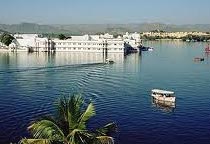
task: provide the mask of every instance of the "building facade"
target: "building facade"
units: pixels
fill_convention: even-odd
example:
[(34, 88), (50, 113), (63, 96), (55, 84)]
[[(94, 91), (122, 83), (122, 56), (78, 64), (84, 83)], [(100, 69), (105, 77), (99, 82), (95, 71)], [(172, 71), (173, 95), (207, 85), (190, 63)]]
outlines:
[(47, 52), (51, 51), (62, 52), (96, 52), (123, 53), (128, 52), (131, 48), (134, 49), (138, 50), (138, 46), (139, 46), (141, 41), (140, 38), (140, 33), (138, 36), (137, 33), (132, 34), (126, 33), (126, 35), (120, 36), (118, 38), (114, 38), (113, 35), (111, 35), (107, 33), (108, 34), (100, 35), (90, 35), (76, 36), (72, 36), (67, 39), (63, 40), (57, 39), (49, 39), (40, 35), (36, 34), (16, 34), (14, 35), (15, 39), (11, 45), (10, 48), (14, 51), (28, 51)]
[(72, 36), (71, 38), (64, 40), (55, 39), (51, 40), (54, 42), (54, 50), (57, 51), (65, 51), (90, 52), (102, 52), (106, 51), (111, 52), (124, 52), (126, 48), (124, 46), (124, 42), (122, 39), (106, 38), (101, 38), (100, 36), (96, 35), (90, 36), (92, 35), (85, 35), (83, 36)]

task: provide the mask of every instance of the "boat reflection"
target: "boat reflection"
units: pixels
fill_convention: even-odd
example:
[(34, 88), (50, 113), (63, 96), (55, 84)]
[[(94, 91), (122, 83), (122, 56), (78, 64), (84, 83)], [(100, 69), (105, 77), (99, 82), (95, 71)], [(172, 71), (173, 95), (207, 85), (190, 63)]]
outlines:
[(162, 110), (160, 111), (169, 112), (174, 112), (174, 111), (176, 107), (175, 102), (161, 101), (160, 101), (156, 99), (152, 98), (152, 105), (158, 109)]

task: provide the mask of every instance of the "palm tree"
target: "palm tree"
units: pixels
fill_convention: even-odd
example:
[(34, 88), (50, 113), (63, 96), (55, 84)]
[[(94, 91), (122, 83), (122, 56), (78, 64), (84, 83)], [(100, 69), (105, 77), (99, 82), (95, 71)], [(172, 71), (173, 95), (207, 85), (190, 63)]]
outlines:
[(87, 123), (91, 117), (95, 116), (95, 108), (92, 102), (85, 106), (84, 99), (79, 95), (75, 94), (68, 98), (64, 97), (60, 98), (57, 104), (57, 116), (53, 117), (44, 117), (33, 122), (28, 128), (29, 131), (32, 135), (34, 139), (29, 139), (25, 138), (20, 141), (21, 144), (77, 144), (110, 144), (114, 143), (113, 138), (109, 136), (110, 132), (116, 131), (116, 123), (110, 123), (94, 131), (89, 131), (87, 128)]

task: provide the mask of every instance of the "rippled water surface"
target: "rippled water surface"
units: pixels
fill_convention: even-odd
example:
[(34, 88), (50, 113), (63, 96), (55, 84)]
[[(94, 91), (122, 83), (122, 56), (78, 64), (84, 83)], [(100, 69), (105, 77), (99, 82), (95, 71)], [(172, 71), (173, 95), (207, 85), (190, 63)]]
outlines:
[[(210, 55), (203, 52), (206, 43), (187, 43), (172, 41), (166, 42), (148, 42), (144, 44), (155, 48), (154, 52), (144, 52), (125, 56), (122, 54), (111, 54), (107, 56), (111, 58), (117, 63), (111, 65), (101, 64), (103, 61), (103, 55), (99, 53), (98, 54), (86, 53), (58, 53), (54, 54), (40, 53), (6, 53), (0, 52), (0, 143), (17, 142), (22, 137), (28, 136), (27, 127), (30, 122), (36, 118), (54, 112), (54, 107), (53, 105), (57, 98), (64, 94), (79, 92), (87, 99), (92, 99), (96, 107), (97, 115), (91, 120), (90, 125), (94, 127), (105, 124), (111, 121), (115, 121), (118, 125), (119, 129), (118, 133), (114, 136), (116, 143), (125, 144), (136, 144), (140, 143), (147, 144), (176, 144), (180, 143), (187, 144), (210, 144)], [(162, 104), (152, 102), (150, 92), (154, 88), (160, 88), (175, 91), (177, 99), (175, 108), (163, 106)], [(205, 57), (204, 62), (198, 62), (194, 61), (194, 57)]]

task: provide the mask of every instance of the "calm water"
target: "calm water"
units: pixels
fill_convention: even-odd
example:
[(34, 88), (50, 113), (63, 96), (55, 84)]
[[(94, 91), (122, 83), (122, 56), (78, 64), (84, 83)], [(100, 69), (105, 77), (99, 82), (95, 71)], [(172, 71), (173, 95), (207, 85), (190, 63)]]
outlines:
[[(91, 127), (95, 127), (114, 121), (118, 124), (119, 131), (115, 136), (115, 142), (122, 144), (136, 144), (140, 143), (149, 144), (175, 144), (179, 143), (188, 144), (210, 144), (210, 55), (204, 53), (203, 50), (205, 43), (192, 43), (172, 42), (149, 42), (144, 44), (155, 47), (154, 52), (143, 52), (141, 55), (137, 54), (133, 54), (125, 56), (122, 54), (115, 54), (109, 55), (116, 63), (112, 65), (96, 64), (91, 65), (88, 63), (97, 63), (103, 61), (102, 54), (68, 53), (55, 53), (57, 54), (37, 53), (30, 54), (24, 53), (0, 53), (0, 143), (17, 142), (21, 137), (28, 136), (26, 128), (33, 119), (54, 111), (54, 103), (56, 99), (62, 95), (76, 92), (80, 92), (84, 95), (86, 99), (92, 99), (96, 107), (97, 114), (94, 119), (90, 122)], [(150, 90), (154, 88), (161, 88), (175, 91), (177, 99), (176, 108), (167, 107), (151, 102)], [(193, 62), (194, 57), (205, 57), (205, 62)]]

